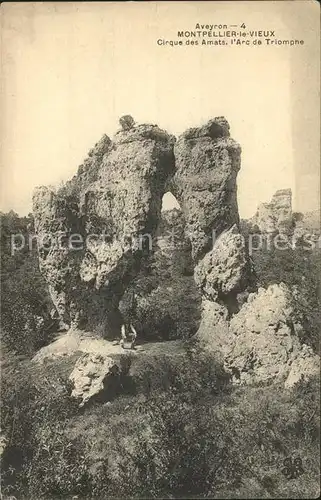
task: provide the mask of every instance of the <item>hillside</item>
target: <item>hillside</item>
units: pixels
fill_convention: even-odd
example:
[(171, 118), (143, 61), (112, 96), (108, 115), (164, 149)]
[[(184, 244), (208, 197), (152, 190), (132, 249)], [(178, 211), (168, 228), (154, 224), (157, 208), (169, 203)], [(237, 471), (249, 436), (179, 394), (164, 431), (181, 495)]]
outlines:
[[(1, 420), (2, 490), (5, 498), (228, 498), (316, 498), (319, 490), (320, 454), (319, 362), (320, 300), (318, 272), (321, 264), (315, 215), (292, 213), (290, 190), (278, 191), (270, 204), (264, 204), (249, 221), (240, 221), (236, 196), (238, 171), (241, 167), (241, 147), (230, 135), (230, 127), (225, 117), (217, 117), (202, 126), (187, 130), (177, 139), (155, 125), (137, 125), (128, 114), (120, 119), (120, 128), (112, 140), (105, 135), (89, 153), (72, 180), (56, 190), (42, 186), (34, 192), (34, 212), (24, 219), (13, 213), (1, 214), (2, 302), (2, 416)], [(170, 190), (181, 208), (162, 211), (162, 198)], [(137, 332), (136, 344), (131, 349), (130, 324)], [(127, 326), (124, 348), (119, 343), (122, 325)], [(288, 239), (282, 249), (277, 244), (280, 233)], [(304, 245), (309, 234), (316, 238), (314, 245)], [(29, 247), (30, 234), (39, 242)]]

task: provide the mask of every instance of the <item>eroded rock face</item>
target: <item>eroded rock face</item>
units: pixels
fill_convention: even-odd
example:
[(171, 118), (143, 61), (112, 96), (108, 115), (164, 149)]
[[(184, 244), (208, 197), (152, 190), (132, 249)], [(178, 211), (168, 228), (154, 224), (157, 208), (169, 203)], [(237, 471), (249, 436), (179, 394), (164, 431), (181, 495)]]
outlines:
[(73, 320), (71, 312), (76, 306), (74, 301), (78, 299), (74, 296), (79, 284), (79, 268), (81, 256), (80, 252), (70, 252), (68, 241), (71, 234), (82, 234), (83, 230), (81, 218), (79, 212), (78, 199), (74, 196), (63, 196), (46, 187), (41, 187), (35, 191), (33, 199), (33, 208), (35, 216), (35, 229), (38, 239), (39, 261), (40, 270), (49, 286), (49, 291), (60, 318), (64, 324), (70, 324)]
[(292, 193), (291, 189), (281, 189), (276, 192), (269, 203), (264, 203), (260, 204), (254, 217), (249, 221), (252, 226), (257, 225), (259, 229), (262, 233), (273, 233), (277, 231), (281, 233), (289, 233), (293, 228), (292, 203)]
[[(227, 369), (238, 383), (248, 383), (278, 378), (293, 380), (315, 372), (316, 358), (300, 344), (297, 328), (303, 328), (296, 321), (291, 294), (285, 285), (274, 285), (266, 289), (256, 289), (245, 239), (240, 233), (238, 209), (236, 198), (236, 178), (240, 165), (240, 146), (229, 137), (229, 126), (224, 118), (216, 118), (200, 129), (192, 129), (184, 133), (178, 140), (175, 146), (176, 172), (173, 181), (175, 194), (182, 208), (186, 222), (186, 232), (191, 241), (193, 257), (195, 265), (194, 274), (195, 281), (202, 295), (202, 316), (200, 326), (196, 336), (203, 348), (220, 355)], [(264, 204), (259, 208), (257, 216), (252, 222), (257, 224), (262, 232), (290, 232), (293, 228), (291, 201), (291, 190), (279, 190), (269, 204)]]
[[(231, 318), (229, 329), (230, 350), (226, 355), (225, 360), (227, 369), (234, 375), (236, 381), (243, 382), (264, 381), (278, 377), (286, 377), (292, 372), (290, 379), (298, 378), (314, 371), (316, 360), (311, 350), (301, 345), (296, 331), (293, 303), (289, 289), (282, 283), (278, 285), (272, 285), (266, 289), (260, 288), (257, 293), (250, 294), (247, 301), (238, 313)], [(305, 363), (300, 362), (304, 352)]]
[(195, 280), (204, 297), (215, 302), (218, 299), (227, 302), (228, 296), (242, 291), (246, 287), (249, 276), (249, 269), (248, 256), (246, 251), (244, 238), (240, 234), (235, 223), (231, 228), (223, 232), (214, 244), (213, 248), (205, 256), (196, 266), (194, 272)]
[(189, 129), (180, 137), (175, 145), (176, 172), (172, 183), (174, 192), (181, 206), (186, 222), (186, 235), (191, 241), (194, 264), (194, 279), (202, 295), (202, 317), (197, 337), (208, 349), (224, 351), (228, 340), (228, 317), (238, 309), (237, 295), (247, 287), (250, 273), (250, 266), (244, 239), (239, 232), (239, 217), (237, 203), (236, 177), (240, 168), (241, 147), (230, 136), (229, 125), (224, 117), (217, 117), (198, 129)]
[(302, 380), (305, 381), (314, 376), (319, 377), (320, 373), (320, 358), (313, 351), (311, 347), (303, 345), (299, 354), (293, 361), (287, 378), (285, 382), (285, 387), (289, 388), (292, 387)]
[[(40, 188), (35, 193), (33, 201), (35, 220), (35, 229), (38, 236), (49, 234), (55, 242), (47, 248), (40, 244), (39, 255), (40, 267), (48, 283), (51, 296), (59, 314), (67, 326), (80, 327), (84, 325), (107, 336), (118, 333), (120, 320), (118, 303), (127, 285), (139, 269), (140, 261), (156, 228), (160, 214), (162, 197), (167, 179), (173, 172), (174, 166), (173, 147), (175, 138), (153, 125), (139, 125), (126, 130), (120, 130), (112, 142), (105, 136), (97, 143), (75, 179), (68, 185), (56, 193), (47, 188)], [(62, 245), (57, 240), (57, 236), (60, 231), (65, 233)], [(73, 234), (73, 244), (69, 243)]]
[(101, 138), (89, 152), (82, 165), (79, 166), (77, 173), (71, 180), (67, 182), (64, 191), (71, 192), (78, 195), (86, 190), (92, 183), (96, 181), (99, 175), (100, 167), (104, 156), (109, 153), (112, 147), (112, 141), (105, 133)]
[(226, 306), (217, 302), (209, 300), (203, 298), (202, 303), (202, 310), (200, 326), (195, 336), (204, 351), (208, 351), (217, 357), (223, 364), (225, 357), (231, 348), (230, 341), (228, 311)]
[(180, 204), (186, 220), (186, 233), (192, 244), (192, 252), (195, 263), (211, 249), (213, 237), (216, 238), (224, 231), (239, 223), (236, 193), (236, 179), (240, 166), (240, 159), (241, 149), (238, 143), (230, 137), (228, 123), (222, 116), (209, 121), (205, 126), (198, 129), (190, 129), (180, 136), (175, 146), (176, 173), (173, 180), (173, 191)]

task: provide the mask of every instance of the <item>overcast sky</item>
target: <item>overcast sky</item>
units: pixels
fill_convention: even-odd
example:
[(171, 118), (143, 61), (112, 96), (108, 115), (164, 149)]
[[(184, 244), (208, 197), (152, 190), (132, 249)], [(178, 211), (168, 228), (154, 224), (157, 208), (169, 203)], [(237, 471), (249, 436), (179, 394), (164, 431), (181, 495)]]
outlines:
[[(2, 17), (1, 170), (1, 210), (13, 209), (21, 214), (30, 212), (32, 191), (36, 185), (56, 184), (71, 177), (92, 146), (105, 133), (112, 137), (118, 128), (118, 118), (123, 114), (131, 114), (137, 122), (154, 123), (177, 136), (187, 128), (200, 125), (215, 116), (224, 115), (230, 123), (232, 135), (242, 146), (242, 166), (238, 178), (239, 209), (242, 217), (252, 216), (260, 202), (268, 201), (278, 188), (293, 188), (295, 209), (308, 210), (316, 208), (319, 197), (319, 74), (319, 10), (317, 2), (284, 2), (243, 2), (111, 3), (1, 4)], [(177, 30), (193, 30), (196, 23), (245, 24), (251, 30), (275, 30), (278, 39), (304, 39), (305, 45), (268, 47), (159, 47), (156, 42), (158, 38), (177, 39)]]

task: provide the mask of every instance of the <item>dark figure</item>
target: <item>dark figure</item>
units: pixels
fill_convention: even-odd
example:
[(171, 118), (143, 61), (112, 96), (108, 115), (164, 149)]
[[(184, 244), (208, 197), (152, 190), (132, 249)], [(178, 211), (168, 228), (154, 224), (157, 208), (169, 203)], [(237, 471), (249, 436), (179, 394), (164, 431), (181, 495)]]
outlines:
[(130, 340), (130, 349), (134, 350), (137, 337), (137, 333), (134, 327), (131, 323), (127, 323), (129, 324), (123, 324), (121, 328), (121, 334), (120, 345), (124, 350), (125, 346), (125, 342)]

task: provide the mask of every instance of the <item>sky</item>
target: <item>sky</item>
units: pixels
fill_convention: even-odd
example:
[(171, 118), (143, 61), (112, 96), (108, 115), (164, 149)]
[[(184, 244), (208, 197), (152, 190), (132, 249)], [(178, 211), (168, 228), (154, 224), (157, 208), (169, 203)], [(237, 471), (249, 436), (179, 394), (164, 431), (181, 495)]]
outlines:
[[(1, 3), (1, 136), (1, 172), (0, 210), (5, 211), (12, 209), (22, 215), (31, 211), (32, 190), (38, 185), (58, 185), (73, 176), (91, 148), (104, 133), (112, 137), (117, 130), (119, 116), (130, 113), (138, 123), (154, 123), (177, 136), (189, 127), (199, 126), (215, 116), (225, 116), (230, 124), (231, 136), (242, 146), (242, 164), (238, 179), (238, 202), (241, 217), (249, 217), (254, 214), (259, 203), (268, 201), (277, 189), (292, 187), (294, 209), (302, 211), (316, 209), (319, 203), (320, 167), (320, 89), (319, 8), (316, 1), (248, 2), (209, 2), (41, 3)], [(197, 24), (244, 24), (250, 30), (275, 30), (278, 39), (304, 39), (304, 46), (222, 46), (158, 46), (157, 39), (175, 40), (178, 30), (193, 30)], [(172, 202), (169, 196), (164, 204), (168, 209)]]

